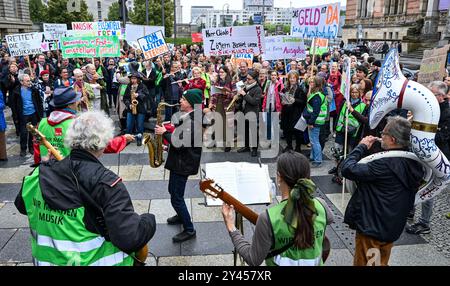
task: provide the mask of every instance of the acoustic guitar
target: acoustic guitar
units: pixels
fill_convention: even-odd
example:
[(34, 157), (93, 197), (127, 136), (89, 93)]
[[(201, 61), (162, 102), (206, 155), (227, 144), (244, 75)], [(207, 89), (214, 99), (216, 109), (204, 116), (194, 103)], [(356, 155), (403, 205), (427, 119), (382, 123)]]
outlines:
[[(57, 149), (55, 149), (42, 133), (35, 127), (30, 123), (29, 122), (26, 126), (27, 130), (35, 137), (36, 141), (45, 146), (49, 151), (55, 158), (56, 160), (60, 161), (64, 158), (63, 157)], [(148, 252), (149, 250), (147, 245), (146, 245), (134, 254), (136, 255), (133, 257), (135, 261), (135, 265), (145, 265), (145, 262), (148, 256)]]
[[(229, 205), (233, 205), (234, 209), (253, 224), (255, 225), (259, 215), (228, 193), (221, 187), (219, 185), (215, 184), (213, 180), (210, 179), (200, 180), (200, 190), (204, 193), (216, 199), (220, 199), (224, 202)], [(327, 259), (329, 255), (331, 247), (329, 239), (324, 235), (322, 246), (322, 259), (324, 263)]]

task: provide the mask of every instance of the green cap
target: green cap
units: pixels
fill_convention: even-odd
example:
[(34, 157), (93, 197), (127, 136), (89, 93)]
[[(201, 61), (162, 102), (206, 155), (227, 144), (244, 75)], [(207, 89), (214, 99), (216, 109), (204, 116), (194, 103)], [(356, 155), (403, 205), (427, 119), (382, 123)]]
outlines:
[(185, 91), (182, 96), (189, 102), (192, 107), (194, 107), (195, 104), (202, 104), (202, 100), (203, 92), (199, 89), (190, 89), (186, 91)]

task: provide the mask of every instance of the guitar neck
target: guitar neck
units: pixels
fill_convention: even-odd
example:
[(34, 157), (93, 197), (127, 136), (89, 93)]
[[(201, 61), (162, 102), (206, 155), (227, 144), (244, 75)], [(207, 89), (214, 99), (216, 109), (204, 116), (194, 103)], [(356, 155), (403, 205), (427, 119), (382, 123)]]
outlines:
[(229, 205), (233, 205), (236, 211), (246, 218), (248, 220), (253, 224), (255, 225), (257, 221), (258, 217), (258, 214), (235, 198), (223, 190), (219, 195), (219, 198), (223, 201)]

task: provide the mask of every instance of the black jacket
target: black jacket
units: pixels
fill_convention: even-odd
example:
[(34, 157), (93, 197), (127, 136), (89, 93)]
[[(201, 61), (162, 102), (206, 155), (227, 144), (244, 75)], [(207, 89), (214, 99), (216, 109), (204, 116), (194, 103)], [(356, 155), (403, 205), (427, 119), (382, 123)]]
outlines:
[(247, 88), (243, 88), (246, 93), (245, 95), (240, 97), (237, 102), (238, 108), (238, 110), (243, 110), (241, 111), (245, 114), (252, 112), (256, 113), (256, 115), (257, 119), (261, 110), (261, 106), (262, 90), (258, 83), (254, 85), (254, 86), (247, 90)]
[[(39, 177), (41, 190), (45, 201), (53, 210), (68, 210), (85, 206), (86, 211), (83, 219), (87, 230), (101, 235), (124, 252), (129, 253), (139, 250), (153, 237), (156, 227), (155, 217), (151, 214), (138, 215), (134, 210), (128, 191), (118, 176), (106, 168), (92, 155), (85, 151), (73, 150), (70, 156), (58, 162), (54, 160), (41, 164)], [(81, 190), (88, 194), (102, 210), (106, 229), (95, 219), (95, 211), (79, 193), (74, 175), (77, 179)], [(19, 212), (26, 215), (26, 211), (21, 190), (15, 200), (15, 204)]]
[[(300, 118), (306, 105), (307, 99), (306, 93), (304, 93), (303, 89), (298, 86), (295, 91), (294, 95), (295, 101), (292, 105), (283, 105), (281, 113), (281, 128), (285, 131), (295, 131), (294, 127)], [(282, 92), (288, 92), (285, 88)]]
[[(20, 122), (22, 120), (23, 116), (23, 102), (21, 94), (21, 87), (23, 87), (19, 84), (20, 85), (16, 86), (13, 92), (11, 109), (13, 110), (12, 115), (13, 113), (13, 120), (16, 121)], [(32, 99), (36, 113), (38, 118), (38, 122), (43, 116), (43, 106), (42, 99), (39, 93), (39, 90), (33, 86), (32, 89)]]
[[(138, 93), (137, 100), (138, 100), (137, 111), (140, 114), (146, 114), (147, 112), (147, 108), (146, 103), (149, 96), (149, 94), (148, 90), (145, 85), (141, 82), (142, 83), (139, 83), (137, 88), (136, 93)], [(127, 86), (123, 99), (123, 101), (128, 111), (131, 112), (130, 103), (131, 105), (131, 83)]]
[(396, 158), (384, 158), (376, 160), (366, 164), (357, 164), (367, 154), (367, 147), (361, 143), (351, 152), (343, 163), (342, 170), (342, 175), (346, 178), (357, 182), (357, 188), (350, 200), (345, 213), (344, 222), (354, 229), (381, 242), (395, 242), (400, 236), (406, 223), (408, 213), (413, 207), (416, 193), (421, 183), (424, 172), (420, 163), (411, 159), (395, 157)]
[(441, 112), (439, 121), (438, 125), (439, 129), (437, 133), (436, 132), (435, 140), (436, 144), (448, 159), (450, 160), (450, 148), (449, 144), (450, 138), (450, 107), (449, 102), (446, 100), (438, 105), (440, 105), (440, 112)]
[[(194, 138), (199, 138), (201, 144), (202, 140), (202, 118), (195, 118), (198, 122), (194, 122), (194, 111), (184, 118), (181, 117), (179, 124), (176, 124), (176, 128), (173, 134), (168, 132), (164, 133), (164, 138), (171, 143), (170, 144), (167, 160), (165, 166), (165, 168), (177, 174), (188, 176), (197, 174), (199, 169), (202, 151), (202, 147), (196, 147)], [(183, 141), (183, 136), (185, 136), (190, 134), (190, 146), (185, 147), (184, 145), (179, 146), (174, 140), (175, 138), (180, 141)], [(190, 129), (183, 130), (182, 134), (177, 128), (181, 126), (190, 126)], [(181, 121), (184, 119), (186, 122)]]

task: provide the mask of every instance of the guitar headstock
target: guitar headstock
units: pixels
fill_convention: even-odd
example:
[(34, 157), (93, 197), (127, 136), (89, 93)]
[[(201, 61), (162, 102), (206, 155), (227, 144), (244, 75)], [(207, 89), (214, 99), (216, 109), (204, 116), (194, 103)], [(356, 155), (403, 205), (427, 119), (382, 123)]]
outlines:
[(200, 181), (200, 190), (207, 195), (208, 195), (214, 198), (218, 198), (220, 193), (224, 191), (223, 188), (218, 185), (214, 182), (214, 180), (206, 178), (206, 179)]

